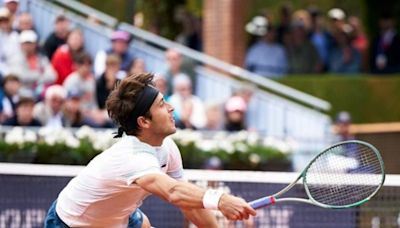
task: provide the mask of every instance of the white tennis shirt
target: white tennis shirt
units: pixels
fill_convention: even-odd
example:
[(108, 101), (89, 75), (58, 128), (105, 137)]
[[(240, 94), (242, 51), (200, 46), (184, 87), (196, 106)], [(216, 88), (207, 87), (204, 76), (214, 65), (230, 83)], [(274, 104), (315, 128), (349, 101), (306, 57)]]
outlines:
[(107, 227), (112, 228), (122, 227), (126, 228), (130, 214), (143, 203), (142, 202), (150, 193), (135, 184), (135, 180), (143, 175), (155, 173), (164, 173), (176, 179), (183, 179), (183, 169), (181, 155), (175, 143), (170, 138), (166, 138), (161, 147), (153, 147), (140, 141), (135, 136), (128, 136), (124, 135), (121, 139), (111, 147), (94, 158), (76, 177), (72, 179), (59, 195), (57, 201), (56, 211), (60, 218), (70, 227)]

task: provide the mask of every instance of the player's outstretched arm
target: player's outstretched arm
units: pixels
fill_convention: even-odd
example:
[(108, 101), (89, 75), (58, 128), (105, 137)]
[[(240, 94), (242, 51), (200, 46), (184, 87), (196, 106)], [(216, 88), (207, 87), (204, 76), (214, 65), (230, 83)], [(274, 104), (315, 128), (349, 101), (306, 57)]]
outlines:
[[(176, 180), (164, 174), (148, 174), (150, 175), (145, 175), (139, 178), (135, 181), (138, 185), (147, 191), (156, 195), (180, 208), (205, 208), (204, 199), (209, 197), (206, 196), (206, 190), (199, 187), (193, 184)], [(243, 199), (224, 193), (219, 199), (215, 204), (213, 209), (219, 209), (228, 219), (235, 220), (240, 220), (249, 218), (250, 215), (256, 215), (256, 211), (246, 202)]]
[(200, 209), (181, 209), (181, 210), (185, 217), (197, 227), (200, 228), (218, 228), (218, 224), (215, 215), (210, 211), (212, 210)]

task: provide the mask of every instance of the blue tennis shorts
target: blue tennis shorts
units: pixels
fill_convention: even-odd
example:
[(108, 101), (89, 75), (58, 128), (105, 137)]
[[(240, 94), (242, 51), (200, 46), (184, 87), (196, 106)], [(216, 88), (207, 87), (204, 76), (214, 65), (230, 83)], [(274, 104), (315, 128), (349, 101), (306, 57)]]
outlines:
[[(56, 212), (55, 207), (56, 209), (56, 202), (58, 201), (54, 201), (48, 211), (44, 224), (44, 228), (69, 228), (69, 226), (64, 223), (59, 217)], [(136, 211), (130, 215), (128, 224), (127, 228), (141, 228), (143, 221), (144, 216), (143, 212), (139, 209), (136, 209)]]

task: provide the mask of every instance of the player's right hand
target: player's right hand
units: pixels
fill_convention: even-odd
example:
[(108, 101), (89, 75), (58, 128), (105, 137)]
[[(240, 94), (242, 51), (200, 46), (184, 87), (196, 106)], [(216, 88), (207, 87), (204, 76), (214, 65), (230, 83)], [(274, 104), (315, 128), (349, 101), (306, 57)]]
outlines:
[(248, 219), (250, 215), (255, 217), (256, 213), (256, 212), (244, 199), (228, 194), (224, 193), (221, 197), (219, 201), (218, 208), (228, 220), (241, 220)]

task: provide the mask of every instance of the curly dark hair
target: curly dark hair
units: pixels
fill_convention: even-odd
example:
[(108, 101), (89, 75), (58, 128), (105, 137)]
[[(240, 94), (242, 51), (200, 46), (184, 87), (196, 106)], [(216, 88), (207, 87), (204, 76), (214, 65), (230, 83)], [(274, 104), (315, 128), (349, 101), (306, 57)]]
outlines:
[[(137, 123), (137, 118), (133, 118), (131, 114), (135, 107), (138, 97), (147, 85), (153, 85), (153, 79), (154, 75), (150, 73), (139, 73), (137, 74), (132, 74), (128, 76), (118, 83), (108, 97), (106, 101), (106, 108), (111, 119), (124, 131), (129, 135), (138, 135), (139, 129)], [(151, 119), (150, 111), (148, 111), (144, 116)]]

